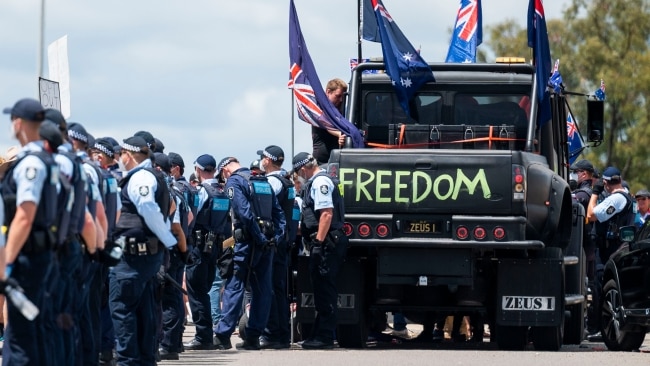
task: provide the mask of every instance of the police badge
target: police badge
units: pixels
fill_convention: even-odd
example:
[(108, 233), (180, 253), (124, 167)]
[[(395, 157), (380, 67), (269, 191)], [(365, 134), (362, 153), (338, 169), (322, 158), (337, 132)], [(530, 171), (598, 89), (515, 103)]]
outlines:
[(139, 189), (139, 194), (142, 196), (147, 196), (149, 193), (149, 187), (147, 186), (141, 186)]
[(607, 214), (610, 215), (614, 213), (615, 211), (615, 207), (613, 206), (609, 206), (606, 211)]
[(324, 194), (325, 195), (329, 193), (329, 187), (326, 185), (322, 185), (321, 187), (320, 185), (320, 190), (321, 194)]
[(25, 177), (30, 181), (35, 179), (36, 175), (36, 168), (34, 167), (27, 167), (25, 171)]
[(227, 195), (229, 199), (233, 199), (234, 195), (234, 189), (233, 187), (229, 187), (227, 191)]

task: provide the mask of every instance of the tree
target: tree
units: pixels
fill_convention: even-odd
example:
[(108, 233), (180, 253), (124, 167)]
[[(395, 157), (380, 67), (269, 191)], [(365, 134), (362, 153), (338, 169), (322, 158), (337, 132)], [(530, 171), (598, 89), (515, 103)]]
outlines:
[[(650, 173), (646, 161), (650, 144), (650, 106), (646, 97), (650, 91), (650, 54), (648, 44), (650, 37), (650, 6), (648, 0), (573, 0), (565, 11), (564, 20), (547, 20), (552, 58), (561, 60), (560, 70), (567, 90), (592, 94), (599, 87), (601, 78), (606, 82), (605, 119), (605, 140), (601, 146), (589, 148), (583, 155), (602, 168), (611, 165), (619, 167), (634, 190), (650, 186)], [(489, 39), (483, 43), (497, 55), (508, 53), (531, 55), (526, 40), (526, 29), (511, 20), (487, 28)], [(570, 96), (570, 101), (574, 114), (579, 121), (586, 119), (586, 104), (583, 97)], [(586, 124), (580, 123), (581, 131), (586, 135)]]

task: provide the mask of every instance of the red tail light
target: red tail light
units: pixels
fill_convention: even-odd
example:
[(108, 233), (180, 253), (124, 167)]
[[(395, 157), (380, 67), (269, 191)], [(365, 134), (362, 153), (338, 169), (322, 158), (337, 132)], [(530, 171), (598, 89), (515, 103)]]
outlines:
[(358, 232), (360, 236), (365, 238), (366, 237), (370, 236), (371, 232), (371, 228), (369, 224), (365, 223), (363, 223), (358, 226)]
[(347, 222), (345, 224), (344, 222), (343, 228), (342, 228), (345, 235), (347, 236), (351, 236), (353, 232), (353, 225)]
[(458, 226), (456, 229), (456, 235), (459, 240), (464, 240), (468, 238), (469, 236), (469, 231), (467, 227), (463, 226)]
[(390, 231), (388, 225), (381, 223), (383, 224), (379, 224), (376, 228), (376, 233), (378, 237), (383, 238), (384, 238), (388, 236)]
[(493, 229), (493, 235), (496, 240), (500, 240), (504, 239), (506, 235), (506, 230), (502, 227), (498, 226)]
[(473, 231), (473, 235), (476, 240), (481, 240), (485, 239), (486, 235), (486, 231), (483, 227), (479, 226), (476, 226)]

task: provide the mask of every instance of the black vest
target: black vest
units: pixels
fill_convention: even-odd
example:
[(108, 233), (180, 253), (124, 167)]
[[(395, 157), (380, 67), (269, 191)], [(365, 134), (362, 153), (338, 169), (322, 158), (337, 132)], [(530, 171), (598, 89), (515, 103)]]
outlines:
[[(257, 220), (267, 221), (265, 222), (273, 223), (273, 193), (272, 188), (265, 176), (251, 174), (250, 170), (245, 170), (232, 173), (243, 177), (248, 182), (249, 188), (248, 192), (244, 192), (244, 194), (248, 193), (246, 198), (250, 202), (251, 208)], [(236, 221), (235, 217), (232, 221)]]
[(147, 226), (143, 219), (138, 213), (136, 207), (129, 197), (127, 188), (130, 180), (135, 173), (140, 170), (145, 170), (155, 176), (157, 183), (157, 188), (155, 194), (155, 201), (159, 206), (164, 219), (166, 220), (169, 216), (171, 196), (163, 175), (161, 172), (153, 168), (141, 168), (136, 168), (119, 182), (119, 186), (121, 190), (120, 196), (122, 204), (121, 215), (116, 225), (115, 236), (127, 232), (129, 236), (143, 235), (147, 237), (155, 236)]
[(188, 217), (190, 210), (189, 206), (184, 196), (175, 184), (171, 184), (169, 188), (170, 192), (172, 196), (178, 202), (175, 212), (178, 212), (180, 219), (180, 224), (186, 239), (190, 236)]
[(112, 173), (105, 169), (100, 169), (101, 174), (100, 179), (102, 182), (101, 186), (102, 190), (101, 192), (103, 200), (106, 216), (108, 223), (108, 230), (107, 237), (111, 238), (116, 225), (118, 194), (118, 181)]
[(313, 233), (318, 231), (318, 226), (320, 218), (320, 211), (316, 211), (314, 208), (314, 202), (310, 195), (311, 187), (316, 177), (321, 176), (325, 176), (332, 180), (334, 187), (332, 194), (333, 204), (333, 215), (330, 227), (330, 231), (340, 229), (343, 227), (345, 213), (343, 200), (338, 189), (338, 180), (335, 178), (328, 175), (325, 171), (321, 171), (308, 181), (303, 188), (302, 195), (303, 201), (302, 206), (303, 210), (302, 211), (301, 232), (303, 237), (308, 237)]
[[(184, 198), (188, 205), (189, 210), (193, 213), (193, 220), (188, 223), (188, 231), (192, 232), (196, 219), (198, 211), (198, 199), (199, 201), (198, 193), (198, 189), (192, 185), (184, 179), (175, 180), (173, 184), (182, 194)], [(191, 240), (191, 236), (187, 238)]]
[(293, 182), (289, 179), (283, 176), (275, 174), (268, 174), (267, 178), (273, 177), (282, 183), (282, 191), (276, 196), (285, 216), (286, 224), (285, 237), (288, 243), (293, 243), (296, 237), (300, 216), (300, 210), (295, 199), (295, 190)]
[(83, 169), (81, 159), (75, 154), (71, 152), (60, 152), (57, 154), (63, 156), (71, 162), (73, 166), (72, 176), (68, 178), (71, 189), (73, 202), (70, 211), (70, 223), (68, 236), (80, 234), (82, 232), (85, 221), (85, 217), (87, 190), (87, 177)]
[(28, 152), (12, 162), (6, 173), (2, 182), (2, 194), (4, 202), (5, 214), (5, 220), (4, 224), (11, 230), (10, 225), (14, 218), (16, 213), (17, 187), (16, 182), (13, 177), (13, 173), (16, 167), (22, 159), (29, 155), (37, 156), (46, 166), (47, 174), (42, 188), (40, 202), (38, 203), (36, 212), (28, 240), (43, 240), (39, 238), (47, 240), (49, 245), (56, 244), (57, 221), (56, 219), (58, 212), (57, 202), (59, 201), (57, 191), (57, 187), (59, 175), (58, 170), (58, 166), (51, 155), (43, 150), (36, 152)]
[(202, 186), (208, 194), (208, 198), (198, 212), (195, 221), (194, 230), (200, 230), (204, 232), (211, 232), (225, 236), (230, 234), (230, 229), (228, 225), (228, 218), (230, 207), (230, 202), (222, 187), (217, 183), (208, 184), (203, 182)]

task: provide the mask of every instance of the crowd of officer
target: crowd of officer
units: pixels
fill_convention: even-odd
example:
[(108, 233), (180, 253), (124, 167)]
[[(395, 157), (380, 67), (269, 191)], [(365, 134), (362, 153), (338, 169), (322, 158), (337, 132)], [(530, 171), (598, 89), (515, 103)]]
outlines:
[[(7, 301), (3, 354), (3, 365), (154, 365), (160, 359), (177, 359), (182, 351), (231, 348), (230, 337), (240, 320), (245, 299), (251, 304), (244, 339), (237, 349), (290, 348), (290, 334), (287, 283), (291, 247), (301, 230), (309, 258), (317, 313), (313, 335), (303, 343), (303, 348), (320, 349), (333, 347), (337, 303), (336, 278), (348, 242), (342, 231), (344, 207), (336, 182), (321, 170), (312, 154), (300, 153), (293, 158), (291, 172), (283, 171), (284, 151), (275, 144), (259, 151), (259, 171), (251, 171), (232, 156), (217, 161), (210, 153), (198, 156), (193, 164), (193, 179), (186, 181), (184, 160), (178, 153), (165, 154), (162, 142), (147, 131), (139, 131), (119, 143), (114, 137), (93, 137), (81, 123), (68, 122), (57, 109), (45, 110), (37, 100), (26, 98), (3, 110), (10, 116), (13, 134), (22, 147), (13, 162), (1, 166), (0, 213), (4, 235), (0, 235), (0, 291), (7, 293), (18, 287), (29, 301)], [(185, 318), (184, 293), (188, 296), (190, 312), (197, 332), (190, 342), (182, 344)], [(297, 176), (305, 183), (299, 200), (293, 182)]]

